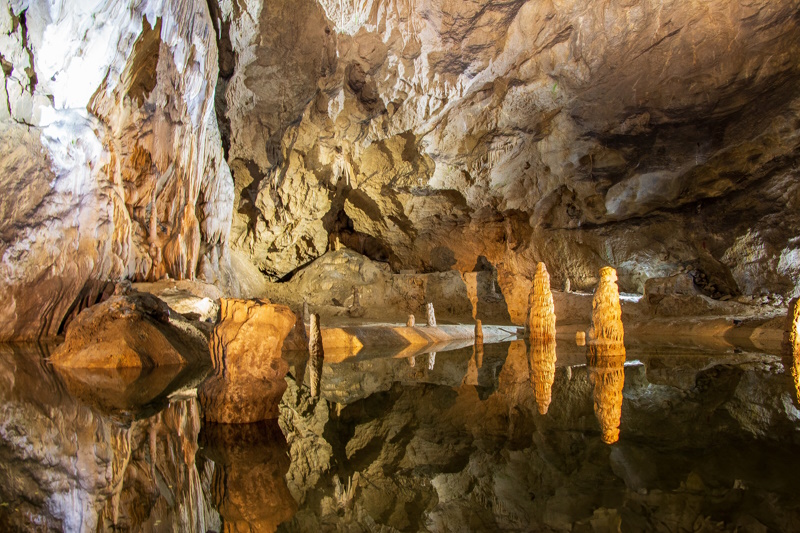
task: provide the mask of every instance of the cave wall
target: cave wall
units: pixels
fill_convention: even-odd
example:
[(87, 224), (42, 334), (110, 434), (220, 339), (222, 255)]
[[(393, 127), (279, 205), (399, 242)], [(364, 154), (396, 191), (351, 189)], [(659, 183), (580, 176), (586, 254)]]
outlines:
[(103, 281), (123, 279), (148, 280), (164, 278), (190, 279), (199, 274), (213, 282), (229, 285), (227, 247), (234, 187), (223, 153), (213, 103), (218, 70), (216, 30), (205, 2), (142, 1), (131, 5), (126, 1), (13, 1), (0, 8), (0, 58), (5, 76), (0, 111), (0, 257), (0, 295), (5, 303), (0, 312), (0, 340), (55, 335), (63, 329), (63, 318), (85, 294), (102, 292)]
[[(294, 3), (298, 12), (315, 14), (295, 24), (325, 28), (295, 44), (299, 28), (284, 23), (272, 26), (277, 33), (246, 49), (249, 59), (239, 57), (232, 77), (243, 76), (251, 98), (240, 98), (236, 87), (228, 85), (226, 114), (234, 125), (248, 111), (267, 104), (293, 114), (293, 120), (269, 118), (270, 148), (276, 131), (282, 135), (278, 154), (263, 155), (263, 138), (255, 145), (246, 140), (246, 127), (232, 136), (233, 174), (240, 194), (235, 248), (243, 250), (266, 274), (279, 279), (325, 251), (325, 234), (336, 234), (345, 245), (391, 264), (394, 269), (471, 271), (482, 254), (496, 266), (505, 294), (526, 294), (536, 261), (545, 260), (557, 286), (569, 277), (573, 288), (586, 289), (595, 285), (598, 268), (609, 263), (618, 269), (622, 290), (641, 292), (645, 279), (686, 270), (705, 275), (708, 296), (769, 293), (797, 294), (798, 216), (797, 158), (799, 142), (798, 1), (710, 2), (613, 1), (609, 3), (508, 1), (446, 2), (439, 0), (304, 0)], [(316, 84), (316, 92), (282, 90), (256, 67), (264, 57), (281, 57), (296, 75)], [(269, 2), (260, 13), (261, 33), (285, 8)], [(320, 6), (328, 22), (318, 23)]]
[(13, 0), (0, 10), (0, 64), (4, 73), (0, 120), (0, 275), (0, 339), (57, 335), (76, 308), (107, 293), (106, 281), (200, 277), (235, 294), (256, 268), (272, 279), (285, 279), (338, 243), (389, 264), (393, 270), (474, 272), (485, 259), (493, 265), (513, 320), (520, 322), (535, 262), (545, 261), (557, 288), (569, 279), (574, 289), (592, 288), (600, 266), (616, 266), (622, 291), (641, 291), (646, 279), (686, 270), (704, 280), (701, 288), (711, 297), (769, 293), (798, 296), (800, 197), (797, 175), (800, 130), (799, 1), (766, 2), (616, 0), (609, 2), (498, 0), (451, 2), (440, 0), (211, 0), (207, 2), (95, 0), (79, 2)]

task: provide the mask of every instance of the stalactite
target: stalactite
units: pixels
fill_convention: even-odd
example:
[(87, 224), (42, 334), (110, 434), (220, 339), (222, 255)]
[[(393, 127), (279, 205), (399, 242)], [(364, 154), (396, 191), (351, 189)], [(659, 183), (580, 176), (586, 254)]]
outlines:
[(550, 278), (545, 265), (542, 262), (538, 263), (531, 291), (529, 297), (528, 334), (531, 339), (535, 338), (540, 339), (555, 339), (556, 327), (556, 319), (552, 294), (550, 287)]

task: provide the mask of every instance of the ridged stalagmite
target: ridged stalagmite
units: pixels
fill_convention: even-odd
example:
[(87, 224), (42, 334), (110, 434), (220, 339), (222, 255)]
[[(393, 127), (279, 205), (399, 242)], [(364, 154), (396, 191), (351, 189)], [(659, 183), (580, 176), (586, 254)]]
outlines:
[(530, 378), (538, 408), (539, 413), (543, 415), (548, 411), (552, 396), (552, 387), (554, 382), (555, 366), (557, 357), (556, 352), (556, 341), (532, 338), (530, 343), (529, 356)]
[(784, 366), (790, 368), (795, 387), (797, 400), (800, 404), (800, 299), (795, 298), (790, 302), (788, 310), (784, 338)]
[(320, 326), (319, 314), (315, 313), (310, 316), (309, 354), (309, 364), (308, 362), (311, 396), (317, 398), (321, 391), (321, 383), (324, 355)]
[(540, 262), (537, 266), (532, 288), (529, 297), (528, 333), (530, 338), (544, 339), (555, 340), (556, 326), (556, 318), (554, 308), (553, 296), (550, 287), (550, 278), (544, 263)]
[(589, 380), (593, 388), (594, 409), (602, 430), (602, 440), (610, 445), (619, 439), (619, 430), (623, 395), (625, 351), (624, 342), (624, 331), (622, 322), (616, 271), (610, 267), (605, 267), (600, 270), (601, 278), (593, 299), (592, 323), (589, 333), (588, 352), (587, 359)]
[(427, 321), (429, 327), (436, 327), (437, 325), (435, 315), (434, 307), (432, 302), (428, 302), (426, 306), (427, 312)]

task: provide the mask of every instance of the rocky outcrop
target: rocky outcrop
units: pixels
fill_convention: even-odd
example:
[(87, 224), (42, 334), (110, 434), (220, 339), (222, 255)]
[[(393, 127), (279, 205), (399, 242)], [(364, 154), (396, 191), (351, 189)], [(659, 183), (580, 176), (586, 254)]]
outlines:
[(194, 365), (209, 366), (207, 337), (187, 320), (176, 313), (171, 313), (166, 303), (148, 293), (132, 293), (127, 295), (116, 295), (101, 303), (84, 310), (68, 326), (64, 343), (53, 353), (51, 360), (54, 365), (63, 367), (96, 369), (135, 368), (171, 365)]
[(77, 6), (54, 2), (15, 2), (0, 12), (0, 55), (5, 83), (0, 94), (0, 240), (0, 296), (6, 304), (0, 312), (0, 339), (48, 337), (63, 332), (65, 317), (83, 293), (99, 282), (124, 278), (143, 281), (164, 278), (190, 279), (200, 275), (210, 282), (231, 285), (227, 243), (233, 203), (233, 183), (223, 155), (213, 102), (218, 66), (215, 26), (206, 3), (138, 2), (132, 7), (127, 0), (110, 1)]
[(284, 341), (296, 323), (296, 317), (289, 308), (264, 301), (251, 300), (221, 299), (220, 320), (211, 334), (210, 348), (214, 366), (214, 374), (198, 388), (198, 398), (203, 409), (203, 417), (206, 421), (228, 424), (244, 424), (277, 418), (278, 405), (286, 388), (284, 377), (288, 370), (288, 364), (281, 356)]

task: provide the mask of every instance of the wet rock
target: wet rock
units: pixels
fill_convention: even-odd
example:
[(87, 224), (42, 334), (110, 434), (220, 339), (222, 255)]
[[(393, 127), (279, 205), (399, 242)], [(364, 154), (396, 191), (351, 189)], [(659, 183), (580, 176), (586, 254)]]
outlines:
[(65, 341), (53, 354), (51, 360), (54, 365), (78, 368), (107, 368), (146, 367), (193, 364), (208, 365), (210, 361), (207, 353), (208, 345), (206, 336), (182, 316), (172, 313), (166, 303), (148, 293), (134, 293), (118, 295), (82, 311), (68, 327)]
[(203, 408), (203, 418), (207, 421), (230, 424), (242, 424), (277, 418), (278, 405), (286, 387), (284, 377), (288, 370), (288, 363), (281, 357), (284, 340), (297, 322), (296, 317), (289, 308), (258, 300), (221, 299), (220, 320), (212, 332), (210, 346), (214, 368), (214, 374), (198, 388), (198, 398)]

